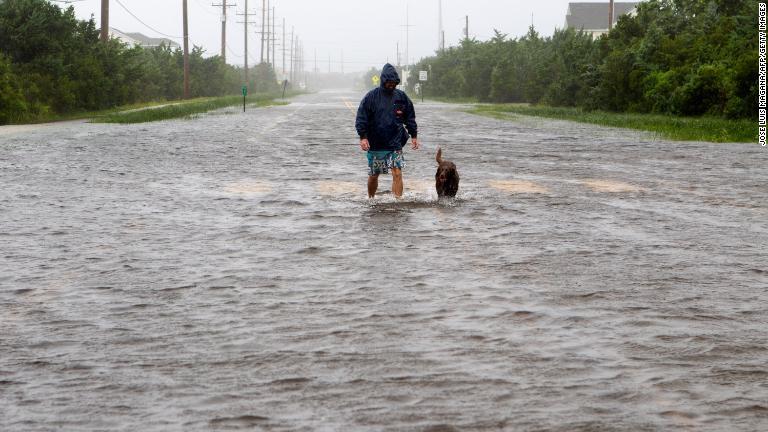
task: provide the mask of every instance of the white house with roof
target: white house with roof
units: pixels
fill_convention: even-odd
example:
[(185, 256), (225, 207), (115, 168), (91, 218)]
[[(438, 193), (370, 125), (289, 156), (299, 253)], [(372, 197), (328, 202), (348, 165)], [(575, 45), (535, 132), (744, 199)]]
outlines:
[[(565, 27), (583, 31), (592, 34), (594, 39), (608, 32), (609, 28), (608, 24), (610, 3), (606, 2), (570, 2), (568, 8), (566, 15)], [(634, 15), (636, 6), (641, 2), (614, 2), (613, 11), (613, 20), (612, 25), (615, 25), (621, 15)]]
[(133, 46), (140, 46), (146, 48), (155, 48), (164, 45), (173, 50), (180, 48), (179, 44), (169, 39), (163, 38), (152, 38), (137, 32), (127, 33), (112, 27), (110, 27), (109, 32), (110, 37), (120, 40), (120, 41)]

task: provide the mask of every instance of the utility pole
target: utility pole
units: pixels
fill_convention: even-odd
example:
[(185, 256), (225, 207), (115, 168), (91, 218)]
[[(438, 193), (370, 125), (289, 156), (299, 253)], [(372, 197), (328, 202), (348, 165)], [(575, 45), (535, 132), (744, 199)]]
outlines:
[(306, 70), (305, 53), (304, 42), (300, 40), (298, 49), (299, 53), (299, 74), (304, 83), (307, 88), (308, 86), (309, 75)]
[(222, 4), (212, 4), (212, 6), (222, 6), (221, 24), (222, 22), (221, 45), (221, 56), (222, 60), (226, 65), (226, 33), (227, 11), (227, 7), (233, 7), (236, 5), (228, 5), (226, 0), (222, 0)]
[(226, 65), (226, 25), (227, 7), (226, 0), (222, 0), (222, 14), (221, 18), (222, 24), (221, 49), (221, 56), (223, 61)]
[(293, 68), (293, 72), (294, 80), (297, 82), (301, 80), (299, 68), (300, 54), (299, 50), (300, 46), (300, 39), (297, 34), (294, 47)]
[(266, 30), (266, 61), (269, 65), (270, 61), (270, 55), (271, 33), (270, 24), (271, 20), (270, 15), (271, 10), (269, 5), (271, 1), (267, 0), (266, 23), (266, 28), (262, 30)]
[(272, 30), (271, 34), (272, 50), (272, 61), (273, 71), (276, 67), (276, 52), (275, 48), (277, 39), (276, 40), (275, 21), (275, 8), (273, 5), (272, 10)]
[(250, 14), (248, 8), (248, 0), (245, 0), (244, 10), (242, 14), (237, 14), (244, 16), (244, 69), (245, 85), (249, 86), (249, 74), (248, 51), (248, 28), (249, 22), (248, 17), (254, 14)]
[(438, 50), (443, 52), (444, 48), (444, 35), (442, 15), (442, 0), (438, 0)]
[(189, 52), (189, 46), (188, 17), (187, 0), (183, 0), (183, 26), (184, 40), (183, 38), (184, 50), (184, 99), (190, 99), (190, 75)]
[(100, 40), (104, 42), (108, 41), (109, 37), (109, 0), (101, 0), (101, 27)]
[(248, 49), (248, 18), (249, 14), (248, 9), (248, 0), (245, 0), (244, 21), (244, 57), (245, 79), (245, 83), (246, 87), (249, 87), (249, 80)]
[(264, 61), (264, 53), (265, 33), (265, 29), (264, 25), (266, 21), (265, 22), (266, 6), (266, 0), (262, 0), (262, 21), (261, 42), (261, 63), (265, 62)]
[(286, 31), (285, 18), (283, 18), (282, 23), (283, 23), (282, 28), (282, 33), (283, 33), (281, 46), (282, 56), (282, 71), (283, 79), (285, 79), (286, 73), (286, 55), (285, 57), (287, 47), (286, 46)]
[(465, 38), (468, 42), (469, 38), (469, 23), (468, 16), (469, 15), (465, 16)]
[[(410, 27), (411, 27), (415, 26), (409, 24), (409, 11), (408, 4), (406, 4), (406, 26), (402, 26), (406, 28), (406, 36), (405, 59), (405, 67), (408, 67), (409, 63), (409, 33)], [(399, 52), (399, 47), (398, 50)]]
[[(405, 27), (406, 31), (406, 37), (405, 58), (404, 67), (408, 68), (409, 60), (409, 33), (410, 27), (415, 27), (415, 25), (409, 25), (409, 11), (407, 3), (406, 5), (406, 25), (401, 25), (401, 27)], [(398, 42), (397, 62), (400, 63), (399, 46)]]
[(294, 29), (292, 25), (291, 37), (290, 54), (290, 69), (289, 78), (291, 82), (291, 85), (293, 85), (294, 81)]
[(304, 61), (303, 44), (301, 40), (297, 37), (296, 46), (296, 70), (295, 72), (297, 81), (301, 81), (305, 79), (303, 75), (304, 69)]
[(614, 0), (610, 0), (609, 5), (609, 23), (608, 27), (609, 31), (612, 29), (614, 12)]

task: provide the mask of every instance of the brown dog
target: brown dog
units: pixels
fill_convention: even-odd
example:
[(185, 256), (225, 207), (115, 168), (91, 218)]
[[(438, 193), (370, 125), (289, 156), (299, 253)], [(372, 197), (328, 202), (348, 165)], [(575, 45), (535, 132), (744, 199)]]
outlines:
[(460, 178), (454, 163), (446, 160), (442, 160), (442, 152), (441, 148), (438, 148), (436, 158), (438, 165), (437, 171), (435, 175), (436, 185), (436, 190), (439, 197), (447, 196), (450, 197), (455, 197), (458, 190)]

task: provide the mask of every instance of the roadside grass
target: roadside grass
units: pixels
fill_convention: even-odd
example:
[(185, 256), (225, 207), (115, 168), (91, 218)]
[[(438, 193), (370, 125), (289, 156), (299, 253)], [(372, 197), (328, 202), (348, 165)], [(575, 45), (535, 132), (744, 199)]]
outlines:
[(586, 111), (576, 108), (537, 106), (531, 106), (524, 104), (478, 104), (466, 112), (501, 119), (509, 119), (516, 114), (574, 121), (612, 127), (627, 128), (652, 132), (663, 138), (680, 141), (736, 142), (751, 143), (757, 143), (757, 129), (756, 122), (747, 119), (737, 120), (731, 120), (714, 117), (680, 117), (650, 114), (616, 113), (597, 111)]
[[(231, 106), (242, 105), (242, 96), (224, 96), (220, 97), (199, 98), (187, 100), (163, 101), (157, 101), (129, 104), (102, 110), (73, 112), (64, 114), (47, 112), (28, 117), (12, 119), (6, 124), (13, 125), (38, 124), (87, 119), (95, 123), (109, 123), (113, 122), (124, 123), (143, 122), (161, 120), (178, 117), (184, 117), (191, 118), (194, 114)], [(247, 97), (247, 106), (262, 106), (286, 104), (288, 102), (281, 102), (281, 94), (254, 94)], [(179, 108), (168, 108), (179, 105), (197, 105), (198, 112), (180, 110)], [(285, 94), (285, 99), (304, 93), (303, 91), (290, 91)], [(155, 113), (138, 115), (132, 112), (155, 111)], [(114, 121), (122, 118), (129, 119), (136, 119), (139, 121)]]
[(7, 125), (14, 125), (37, 124), (86, 119), (96, 118), (94, 117), (104, 116), (124, 111), (143, 109), (174, 103), (169, 101), (154, 101), (150, 102), (145, 102), (126, 105), (107, 109), (91, 111), (80, 111), (61, 114), (48, 112), (38, 114), (22, 118), (13, 119)]
[[(456, 98), (450, 97), (430, 96), (428, 91), (425, 95), (425, 101), (432, 101), (448, 103), (461, 104), (476, 104), (479, 102), (477, 98), (471, 97), (460, 97)], [(421, 96), (409, 93), (409, 97), (414, 101), (421, 101)]]
[[(232, 106), (243, 106), (243, 96), (225, 96), (223, 97), (201, 98), (183, 101), (166, 103), (165, 105), (145, 107), (134, 109), (107, 112), (91, 117), (91, 123), (117, 123), (124, 124), (149, 122), (180, 118), (191, 118), (198, 114)], [(278, 97), (273, 94), (256, 94), (247, 97), (246, 105), (250, 107), (258, 107), (287, 104), (287, 102), (274, 100)]]

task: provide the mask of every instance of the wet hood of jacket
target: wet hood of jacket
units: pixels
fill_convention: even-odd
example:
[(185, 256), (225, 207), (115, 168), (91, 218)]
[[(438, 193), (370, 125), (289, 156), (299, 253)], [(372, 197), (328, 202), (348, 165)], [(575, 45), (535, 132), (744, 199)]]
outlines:
[(400, 79), (396, 69), (390, 64), (388, 63), (383, 66), (380, 77), (380, 87), (384, 88), (384, 84), (388, 81), (393, 81), (398, 84), (400, 83)]

